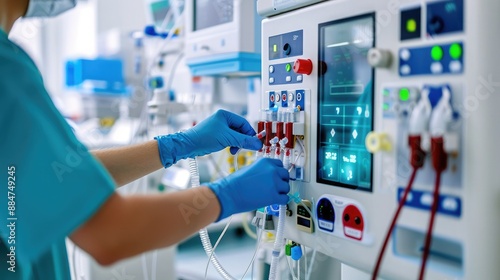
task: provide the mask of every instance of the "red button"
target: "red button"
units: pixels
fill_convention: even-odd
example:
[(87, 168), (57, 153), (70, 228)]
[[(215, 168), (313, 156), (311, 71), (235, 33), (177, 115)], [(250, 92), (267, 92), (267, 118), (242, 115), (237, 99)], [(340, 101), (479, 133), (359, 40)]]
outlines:
[(309, 59), (297, 59), (294, 64), (293, 69), (295, 73), (300, 74), (310, 75), (312, 72), (313, 68), (313, 64), (311, 60)]

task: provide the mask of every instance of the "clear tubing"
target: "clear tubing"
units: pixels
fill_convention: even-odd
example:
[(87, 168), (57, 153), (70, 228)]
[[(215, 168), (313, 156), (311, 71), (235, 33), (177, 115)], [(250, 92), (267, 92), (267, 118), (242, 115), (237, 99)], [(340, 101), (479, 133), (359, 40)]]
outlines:
[(269, 278), (269, 280), (273, 280), (277, 279), (277, 273), (279, 265), (279, 259), (281, 252), (281, 250), (284, 245), (284, 237), (285, 217), (286, 205), (279, 205), (279, 213), (278, 224), (275, 242), (273, 247), (271, 263)]
[[(199, 235), (204, 249), (212, 264), (217, 271), (224, 279), (229, 280), (236, 280), (236, 278), (232, 277), (222, 266), (219, 261), (215, 253), (213, 253), (213, 248), (209, 237), (207, 228), (204, 228), (199, 231)], [(199, 187), (200, 185), (199, 175), (197, 163), (195, 159), (189, 159), (189, 169), (191, 177), (191, 187)]]

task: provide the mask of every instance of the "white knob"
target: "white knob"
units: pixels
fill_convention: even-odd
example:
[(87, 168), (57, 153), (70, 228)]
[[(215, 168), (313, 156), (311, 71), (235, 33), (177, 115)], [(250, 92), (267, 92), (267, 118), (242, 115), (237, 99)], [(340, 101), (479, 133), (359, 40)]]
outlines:
[(382, 68), (386, 68), (390, 66), (392, 59), (391, 51), (374, 48), (371, 48), (368, 52), (367, 57), (368, 63), (373, 67)]

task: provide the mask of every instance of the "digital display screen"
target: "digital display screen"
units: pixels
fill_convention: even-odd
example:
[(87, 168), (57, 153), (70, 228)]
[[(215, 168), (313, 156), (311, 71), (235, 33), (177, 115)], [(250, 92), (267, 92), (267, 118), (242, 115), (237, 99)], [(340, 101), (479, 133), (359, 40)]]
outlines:
[(297, 224), (309, 228), (311, 227), (311, 222), (310, 220), (299, 217), (297, 217)]
[(319, 59), (318, 112), (318, 127), (317, 182), (349, 188), (372, 191), (372, 156), (365, 147), (365, 137), (373, 128), (373, 85), (374, 71), (367, 61), (367, 51), (374, 46), (374, 14), (370, 14), (347, 19), (325, 23), (319, 26)]
[[(159, 27), (163, 22), (164, 21), (167, 14), (170, 9), (169, 1), (163, 0), (164, 1), (160, 1), (154, 2), (150, 4), (150, 8), (153, 20), (155, 25)], [(173, 24), (172, 22), (170, 25), (165, 28), (170, 28), (174, 25)]]
[(200, 30), (222, 24), (232, 22), (234, 17), (233, 12), (234, 0), (194, 0), (194, 31)]

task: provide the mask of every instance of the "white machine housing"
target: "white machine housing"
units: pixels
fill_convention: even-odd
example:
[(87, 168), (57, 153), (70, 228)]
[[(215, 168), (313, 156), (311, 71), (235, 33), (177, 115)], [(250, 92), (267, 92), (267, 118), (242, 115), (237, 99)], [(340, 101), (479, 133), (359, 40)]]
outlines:
[[(500, 57), (498, 53), (499, 37), (491, 33), (492, 28), (500, 26), (500, 2), (495, 0), (377, 0), (338, 0), (322, 2), (265, 19), (262, 23), (262, 90), (261, 109), (266, 112), (285, 109), (275, 93), (310, 92), (305, 100), (303, 141), (306, 147), (303, 179), (292, 182), (292, 192), (298, 192), (301, 198), (312, 202), (314, 229), (310, 234), (297, 229), (296, 203), (288, 204), (294, 214), (286, 219), (286, 238), (309, 247), (350, 266), (371, 273), (383, 240), (397, 206), (400, 193), (407, 184), (411, 170), (408, 157), (408, 134), (409, 120), (418, 101), (429, 96), (434, 110), (444, 91), (450, 90), (453, 115), (446, 127), (445, 146), (448, 152), (448, 166), (442, 176), (439, 207), (433, 233), (433, 242), (427, 268), (426, 279), (494, 279), (500, 275), (500, 241), (500, 223), (494, 222), (500, 210), (500, 173), (498, 169), (500, 129), (495, 127), (496, 120), (500, 119)], [(428, 133), (424, 133), (424, 148), (428, 151), (424, 166), (417, 175), (415, 183), (393, 233), (384, 257), (380, 276), (386, 279), (415, 279), (418, 274), (424, 237), (428, 226), (435, 175), (431, 164)], [(354, 112), (373, 120), (366, 123), (373, 136), (385, 144), (370, 147), (373, 153), (369, 159), (366, 147), (350, 148), (358, 137), (367, 136), (367, 132), (354, 133), (357, 121), (343, 111), (347, 106), (332, 111), (353, 123), (336, 126), (339, 119), (327, 118), (326, 108), (351, 99), (353, 95), (371, 97), (356, 107)], [(343, 81), (346, 71), (368, 73), (367, 66), (371, 68), (371, 80), (356, 84)], [(297, 59), (313, 62), (310, 75), (306, 66), (298, 73), (291, 71), (287, 64), (294, 65)], [(337, 155), (333, 152), (319, 154), (330, 147), (338, 148), (340, 169), (326, 172), (326, 165), (334, 166)], [(319, 62), (335, 48), (344, 48), (343, 55), (334, 55), (335, 60)], [(328, 143), (336, 135), (343, 135), (345, 142), (339, 148)], [(330, 203), (335, 221), (329, 222), (324, 213), (320, 214)], [(355, 173), (337, 180), (327, 177), (336, 172), (344, 176), (349, 169)], [(315, 266), (328, 265), (330, 261), (320, 258)], [(338, 130), (321, 134), (329, 124)], [(365, 158), (363, 167), (356, 165), (361, 154)], [(355, 37), (364, 26), (366, 38)], [(360, 176), (371, 177), (368, 183), (361, 183)], [(360, 54), (371, 57), (364, 62), (357, 58)], [(337, 279), (335, 275), (321, 275), (322, 279)], [(357, 216), (357, 226), (352, 226), (352, 216)], [(354, 54), (354, 45), (359, 43), (359, 53)], [(357, 150), (350, 157), (345, 151)], [(361, 175), (361, 167), (370, 171)], [(342, 62), (349, 68), (339, 68)], [(351, 213), (349, 222), (344, 216)], [(348, 33), (350, 22), (354, 26)], [(328, 87), (330, 96), (324, 92)]]
[[(256, 14), (256, 1), (238, 0), (187, 0), (185, 4), (186, 26), (186, 41), (185, 54), (186, 60), (194, 75), (212, 75), (238, 72), (243, 75), (247, 72), (254, 75), (260, 71), (260, 26), (261, 18)], [(215, 11), (197, 10), (201, 6), (212, 6)], [(208, 22), (201, 23), (203, 26), (197, 26), (197, 18)], [(210, 20), (218, 20), (221, 22), (210, 22)], [(209, 14), (211, 12), (224, 14)], [(197, 13), (203, 14), (197, 17)]]

